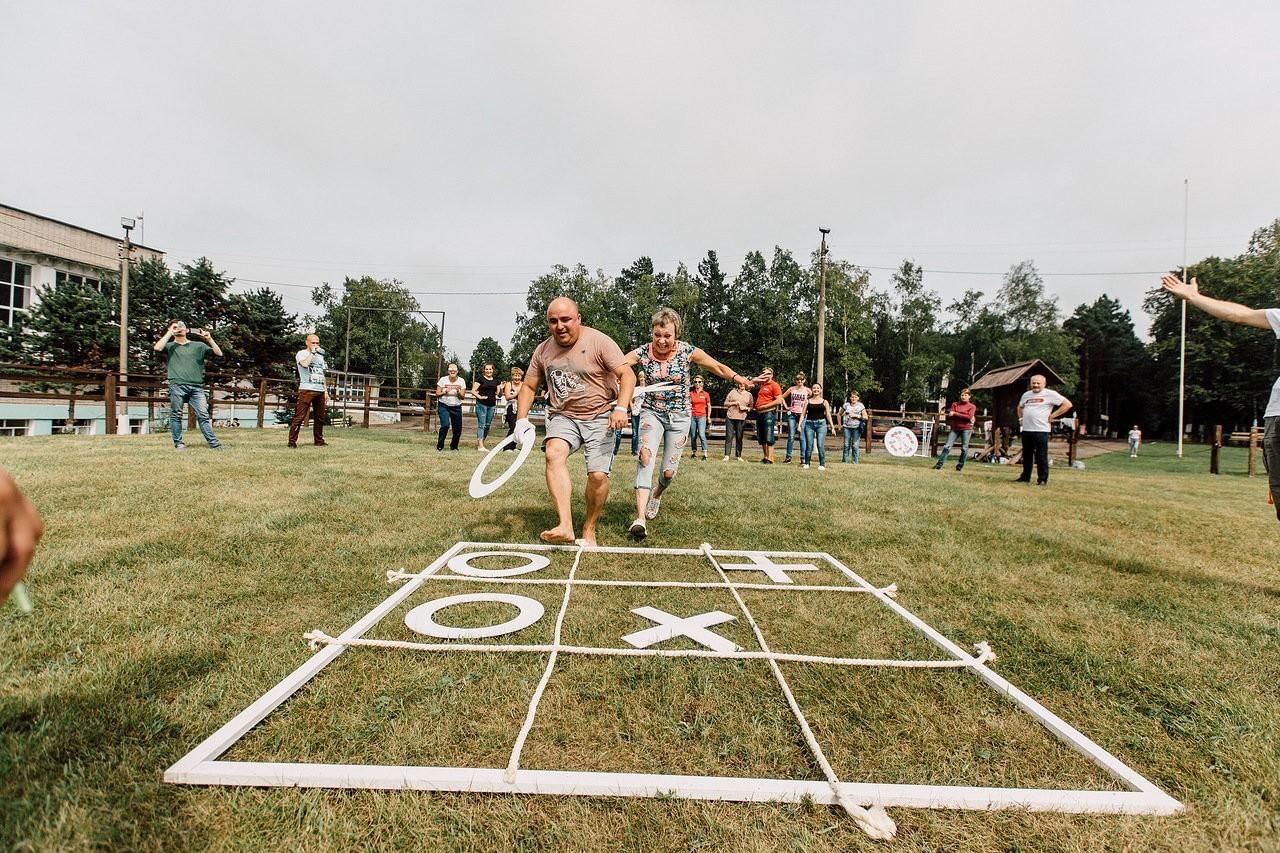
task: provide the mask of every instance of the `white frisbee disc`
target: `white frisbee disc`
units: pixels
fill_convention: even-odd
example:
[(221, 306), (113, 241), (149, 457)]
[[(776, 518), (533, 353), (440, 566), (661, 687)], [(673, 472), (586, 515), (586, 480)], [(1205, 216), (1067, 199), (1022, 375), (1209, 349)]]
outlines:
[(508, 468), (492, 482), (484, 483), (482, 478), (487, 467), (498, 453), (517, 440), (516, 433), (506, 437), (489, 451), (475, 470), (469, 484), (469, 495), (477, 499), (487, 496), (503, 485), (512, 477), (525, 461), (534, 447), (536, 435), (534, 430), (529, 430), (526, 434), (516, 458)]
[(902, 426), (895, 426), (888, 431), (883, 440), (884, 447), (891, 456), (898, 457), (909, 457), (915, 455), (919, 446), (918, 439), (912, 430)]

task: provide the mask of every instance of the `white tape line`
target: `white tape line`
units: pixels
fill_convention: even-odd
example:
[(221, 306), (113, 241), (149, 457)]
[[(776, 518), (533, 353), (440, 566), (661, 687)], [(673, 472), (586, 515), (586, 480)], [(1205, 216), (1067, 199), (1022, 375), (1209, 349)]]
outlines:
[(515, 474), (525, 461), (534, 447), (536, 437), (533, 429), (525, 432), (520, 449), (514, 462), (498, 477), (490, 483), (483, 483), (482, 478), (487, 467), (497, 454), (507, 446), (518, 440), (515, 433), (503, 439), (488, 452), (473, 474), (469, 486), (470, 497), (478, 499), (487, 496), (503, 485)]

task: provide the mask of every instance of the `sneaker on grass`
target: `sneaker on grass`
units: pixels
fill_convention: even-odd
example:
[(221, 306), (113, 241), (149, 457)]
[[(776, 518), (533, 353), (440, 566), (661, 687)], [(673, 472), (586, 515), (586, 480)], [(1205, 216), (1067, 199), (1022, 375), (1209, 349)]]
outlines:
[(629, 529), (629, 533), (635, 541), (640, 541), (644, 540), (647, 534), (647, 528), (646, 521), (641, 518), (636, 518), (631, 525)]
[(650, 520), (654, 519), (658, 514), (660, 509), (661, 499), (656, 499), (651, 497), (647, 503), (645, 511), (645, 517)]

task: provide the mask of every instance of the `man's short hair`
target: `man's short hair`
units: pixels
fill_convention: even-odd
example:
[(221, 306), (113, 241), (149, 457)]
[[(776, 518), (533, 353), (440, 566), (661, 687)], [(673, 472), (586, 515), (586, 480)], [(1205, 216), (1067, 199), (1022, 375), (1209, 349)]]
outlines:
[(184, 327), (188, 326), (183, 320), (177, 319), (170, 319), (168, 322), (168, 326), (171, 327), (176, 324), (180, 324)]

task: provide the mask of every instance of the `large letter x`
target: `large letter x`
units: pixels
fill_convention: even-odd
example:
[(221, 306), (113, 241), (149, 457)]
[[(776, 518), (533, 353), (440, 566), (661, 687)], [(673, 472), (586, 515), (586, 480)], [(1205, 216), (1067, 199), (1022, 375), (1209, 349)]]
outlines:
[(735, 617), (720, 611), (712, 611), (685, 618), (676, 616), (659, 609), (645, 606), (630, 611), (659, 624), (657, 626), (627, 635), (621, 639), (637, 648), (646, 648), (657, 643), (679, 636), (684, 636), (713, 650), (723, 653), (741, 651), (740, 647), (731, 641), (705, 629), (710, 626), (732, 621)]
[(722, 564), (722, 568), (726, 571), (762, 571), (776, 584), (791, 584), (795, 582), (785, 573), (791, 571), (817, 571), (817, 567), (812, 564), (777, 564), (771, 558), (760, 552), (753, 552), (747, 555), (752, 562), (745, 564)]

